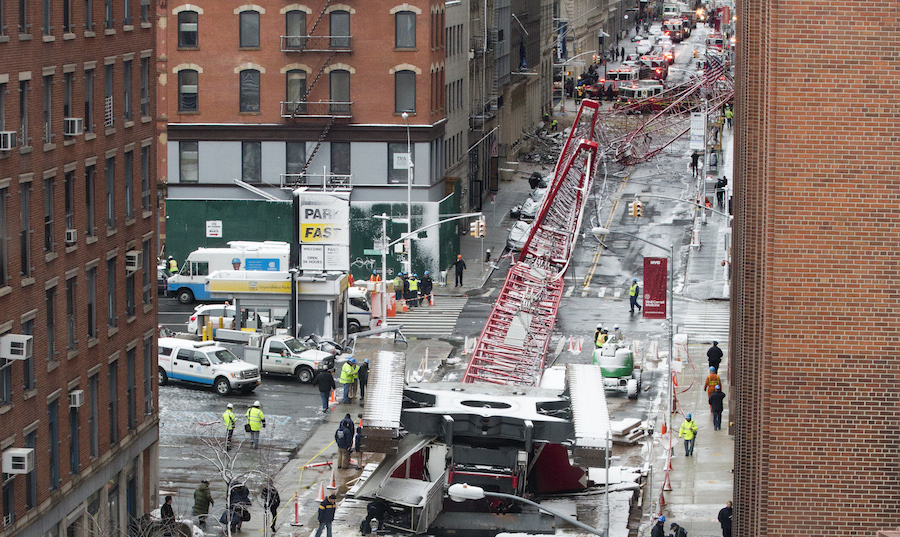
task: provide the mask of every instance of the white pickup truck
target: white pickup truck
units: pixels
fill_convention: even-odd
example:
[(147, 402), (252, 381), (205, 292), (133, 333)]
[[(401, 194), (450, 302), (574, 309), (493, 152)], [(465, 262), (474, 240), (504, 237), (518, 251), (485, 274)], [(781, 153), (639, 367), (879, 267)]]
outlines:
[(260, 340), (261, 344), (257, 346), (248, 346), (219, 343), (237, 354), (242, 355), (245, 361), (260, 368), (262, 372), (272, 374), (291, 375), (301, 382), (310, 383), (320, 370), (333, 368), (335, 364), (334, 354), (319, 350), (289, 335), (272, 335)]
[(212, 341), (201, 342), (165, 337), (158, 340), (158, 369), (159, 385), (166, 385), (171, 379), (199, 384), (213, 386), (218, 394), (225, 396), (234, 391), (245, 393), (252, 392), (261, 382), (259, 368), (240, 360), (228, 349)]

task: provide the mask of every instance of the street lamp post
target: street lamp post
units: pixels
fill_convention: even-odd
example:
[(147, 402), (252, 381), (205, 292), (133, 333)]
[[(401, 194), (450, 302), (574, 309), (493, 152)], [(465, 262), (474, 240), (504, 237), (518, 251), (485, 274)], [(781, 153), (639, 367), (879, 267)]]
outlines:
[[(407, 203), (408, 214), (407, 217), (407, 235), (411, 235), (412, 230), (411, 215), (411, 187), (413, 180), (413, 161), (411, 147), (409, 120), (409, 114), (403, 111), (402, 116), (406, 121), (407, 141)], [(411, 274), (412, 241), (409, 239), (407, 251), (406, 272)]]

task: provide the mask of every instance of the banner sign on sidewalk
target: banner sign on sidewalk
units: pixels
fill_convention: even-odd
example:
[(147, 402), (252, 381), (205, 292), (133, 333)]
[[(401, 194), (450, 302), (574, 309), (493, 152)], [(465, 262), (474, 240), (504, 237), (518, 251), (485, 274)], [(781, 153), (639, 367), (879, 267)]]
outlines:
[(667, 319), (667, 313), (668, 258), (645, 257), (643, 271), (643, 297), (642, 310), (643, 318), (652, 319)]

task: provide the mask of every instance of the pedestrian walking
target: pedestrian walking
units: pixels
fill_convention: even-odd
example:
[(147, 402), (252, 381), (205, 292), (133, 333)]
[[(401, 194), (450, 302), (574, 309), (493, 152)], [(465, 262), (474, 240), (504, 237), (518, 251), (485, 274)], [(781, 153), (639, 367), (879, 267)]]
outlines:
[(726, 122), (728, 128), (732, 128), (732, 126), (734, 114), (733, 110), (731, 108), (727, 108), (724, 114)]
[(428, 270), (426, 270), (422, 279), (420, 283), (422, 298), (423, 298), (424, 305), (429, 305), (431, 298), (433, 287), (433, 280)]
[(252, 407), (248, 409), (246, 415), (248, 422), (247, 427), (249, 430), (251, 438), (251, 449), (258, 449), (261, 428), (265, 428), (266, 424), (265, 416), (260, 407), (260, 403), (258, 400), (253, 403)]
[(723, 351), (718, 346), (718, 341), (712, 341), (712, 347), (709, 348), (707, 352), (709, 367), (714, 368), (717, 373), (721, 363), (723, 356)]
[(665, 537), (665, 532), (664, 525), (666, 518), (663, 514), (658, 519), (656, 524), (654, 526), (651, 531), (651, 537)]
[(733, 507), (732, 501), (727, 501), (726, 506), (721, 509), (718, 514), (718, 520), (721, 524), (723, 537), (731, 537), (732, 533), (732, 525)]
[(192, 511), (192, 516), (198, 517), (198, 524), (200, 528), (205, 527), (210, 508), (214, 503), (209, 487), (209, 481), (204, 478), (194, 492), (194, 505)]
[(252, 503), (249, 497), (249, 489), (242, 483), (229, 483), (229, 490), (228, 501), (225, 510), (220, 518), (220, 523), (224, 525), (229, 525), (232, 532), (241, 530), (243, 521), (249, 521), (251, 517), (249, 509)]
[(359, 396), (360, 406), (364, 406), (365, 392), (367, 385), (369, 370), (369, 360), (367, 357), (359, 367), (357, 371), (358, 384), (359, 388)]
[(718, 376), (714, 367), (709, 367), (709, 373), (705, 380), (703, 387), (708, 392), (708, 397), (712, 395), (715, 391), (715, 386), (722, 384), (720, 377)]
[(455, 268), (455, 287), (463, 286), (463, 271), (467, 268), (461, 254), (459, 254), (456, 261), (452, 264)]
[(724, 402), (725, 394), (721, 389), (721, 385), (716, 385), (713, 393), (709, 397), (709, 402), (712, 413), (713, 419), (714, 430), (721, 430), (721, 425), (722, 415), (724, 408)]
[(272, 531), (275, 532), (277, 528), (275, 528), (278, 511), (281, 501), (279, 493), (277, 490), (271, 477), (268, 477), (261, 491), (261, 496), (264, 502), (264, 508), (268, 510), (271, 514), (271, 522), (270, 526)]
[(164, 502), (160, 509), (160, 515), (163, 531), (163, 535), (169, 536), (175, 534), (175, 516), (172, 504), (173, 496), (167, 495), (164, 500)]
[(356, 379), (356, 362), (355, 358), (351, 357), (343, 364), (341, 371), (340, 382), (343, 387), (343, 398), (341, 402), (347, 405), (350, 401), (350, 393), (351, 385), (355, 383)]
[(670, 529), (674, 532), (669, 537), (687, 537), (687, 533), (685, 529), (674, 522), (670, 524)]
[(621, 58), (624, 62), (625, 56), (625, 50), (623, 46), (621, 49)]
[(640, 289), (637, 278), (633, 278), (631, 287), (629, 289), (630, 307), (630, 311), (633, 315), (635, 307), (637, 308), (640, 313), (642, 306), (639, 304), (638, 299), (640, 295)]
[(332, 390), (336, 389), (336, 385), (331, 369), (325, 369), (321, 371), (314, 377), (313, 382), (317, 387), (320, 394), (322, 405), (322, 412), (324, 413), (328, 411), (329, 405), (329, 400)]
[(725, 189), (727, 185), (728, 181), (726, 175), (717, 180), (715, 187), (716, 187), (716, 192), (717, 206), (724, 207), (725, 195)]
[(697, 177), (699, 169), (699, 161), (700, 153), (695, 151), (691, 155), (691, 159), (690, 168), (692, 172), (692, 177)]
[(233, 434), (236, 424), (236, 417), (233, 411), (233, 403), (228, 403), (226, 407), (226, 411), (223, 413), (222, 418), (226, 431), (226, 438), (225, 442), (226, 446), (226, 451), (230, 450), (232, 446), (232, 440)]
[(317, 517), (319, 524), (315, 537), (321, 537), (323, 528), (327, 529), (327, 537), (332, 537), (332, 523), (334, 519), (336, 510), (336, 494), (331, 494), (320, 503)]
[[(353, 442), (353, 429), (348, 427), (344, 420), (342, 420), (335, 434), (335, 440), (339, 452), (337, 469), (348, 469), (349, 467), (350, 452)], [(349, 419), (349, 415), (344, 419)], [(352, 425), (352, 420), (350, 422)]]
[(681, 424), (678, 437), (680, 438), (684, 437), (685, 452), (685, 456), (692, 456), (694, 448), (695, 441), (699, 428), (696, 422), (692, 420), (692, 415), (688, 413), (684, 422)]

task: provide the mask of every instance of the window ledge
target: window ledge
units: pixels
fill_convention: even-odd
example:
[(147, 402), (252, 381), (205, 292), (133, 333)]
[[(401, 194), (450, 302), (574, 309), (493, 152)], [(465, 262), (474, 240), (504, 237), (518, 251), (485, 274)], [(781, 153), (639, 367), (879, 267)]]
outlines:
[(28, 41), (32, 40), (32, 35), (30, 34), (21, 34), (21, 32), (18, 36), (19, 41)]
[(54, 150), (56, 148), (56, 144), (54, 143), (44, 143), (43, 146), (43, 151), (46, 152)]
[(100, 342), (99, 338), (93, 337), (89, 337), (88, 340), (88, 348), (91, 348), (95, 346)]
[(257, 46), (258, 47), (239, 47), (239, 50), (242, 51), (257, 51), (261, 50), (261, 47)]
[(58, 258), (59, 254), (55, 252), (49, 252), (45, 254), (45, 263), (48, 263)]
[(42, 37), (42, 41), (46, 43), (47, 42), (55, 42), (56, 38), (55, 36), (51, 35), (43, 35)]
[(418, 48), (414, 47), (411, 48), (407, 47), (396, 47), (392, 50), (395, 52), (418, 52)]
[(72, 145), (76, 143), (76, 139), (74, 137), (70, 137), (64, 140), (64, 146), (68, 146)]
[(123, 26), (123, 32), (127, 32), (135, 30), (134, 29), (134, 25), (129, 24)]
[(73, 246), (68, 246), (64, 249), (67, 254), (73, 252), (77, 250), (77, 245), (71, 245)]
[(182, 51), (196, 51), (200, 49), (200, 47), (198, 46), (181, 46), (177, 47), (177, 50)]
[(142, 116), (141, 118), (141, 122), (143, 123), (147, 123), (153, 120), (152, 119), (150, 116)]
[(108, 28), (104, 29), (104, 35), (108, 35), (107, 36), (116, 34), (116, 30), (113, 28)]
[(136, 123), (132, 120), (126, 120), (124, 123), (124, 128), (126, 128), (126, 129), (134, 126), (135, 124)]
[(95, 235), (91, 235), (93, 236), (87, 236), (86, 239), (86, 244), (90, 245), (91, 244), (95, 243), (100, 239)]
[(108, 330), (107, 337), (110, 338), (117, 334), (119, 330), (119, 328), (114, 326), (107, 326)]
[(261, 115), (261, 112), (256, 111), (250, 112), (252, 111), (243, 111), (239, 112), (239, 115), (253, 116), (257, 116)]
[(141, 22), (140, 27), (143, 29), (148, 29), (152, 28), (152, 24), (149, 22)]
[(126, 317), (126, 324), (130, 324), (137, 319), (136, 315), (131, 315), (133, 316)]
[(92, 31), (85, 31), (83, 35), (83, 37), (88, 38), (92, 38), (96, 36), (96, 33)]
[(7, 403), (0, 406), (0, 415), (6, 414), (6, 413), (10, 412), (13, 408), (13, 404), (11, 403)]
[(107, 228), (106, 235), (108, 237), (109, 237), (116, 234), (117, 232), (117, 228)]
[(87, 141), (95, 139), (97, 137), (96, 133), (91, 132), (87, 132), (84, 134), (84, 138), (86, 142)]
[(73, 350), (68, 350), (67, 355), (67, 360), (71, 360), (79, 355), (79, 351), (76, 349), (71, 349)]
[(26, 400), (30, 399), (36, 396), (38, 392), (37, 389), (34, 389), (24, 392), (23, 397)]
[(21, 287), (26, 287), (35, 283), (35, 278), (31, 277), (26, 277), (28, 278), (23, 278), (21, 281)]
[(142, 214), (142, 218), (145, 219), (150, 217), (153, 215), (153, 211), (143, 211)]
[(63, 40), (73, 40), (76, 38), (76, 34), (75, 33), (67, 32), (69, 33), (64, 33), (63, 38)]
[(8, 286), (0, 287), (0, 297), (2, 297), (11, 294), (12, 290), (12, 286), (6, 285)]
[(130, 226), (136, 223), (136, 219), (132, 217), (125, 220), (125, 223), (126, 227)]
[(10, 38), (9, 36), (5, 35), (0, 35), (0, 43), (4, 43), (9, 42)]
[(60, 363), (58, 360), (51, 360), (47, 362), (47, 372), (49, 373), (53, 371), (59, 367)]
[(21, 155), (28, 154), (29, 154), (33, 152), (33, 147), (31, 146), (22, 146), (19, 151)]
[(200, 111), (199, 110), (189, 111), (183, 111), (179, 110), (177, 115), (199, 115)]
[(149, 304), (144, 304), (143, 307), (143, 311), (145, 314), (148, 313), (153, 310), (153, 304), (151, 303)]
[(113, 135), (116, 133), (116, 129), (114, 127), (110, 127), (105, 129), (104, 134), (107, 136)]

